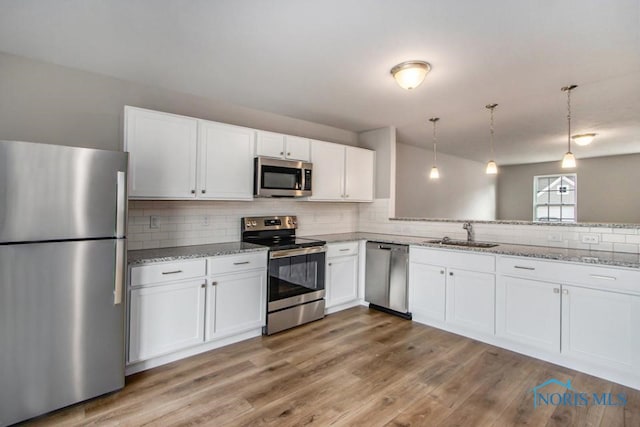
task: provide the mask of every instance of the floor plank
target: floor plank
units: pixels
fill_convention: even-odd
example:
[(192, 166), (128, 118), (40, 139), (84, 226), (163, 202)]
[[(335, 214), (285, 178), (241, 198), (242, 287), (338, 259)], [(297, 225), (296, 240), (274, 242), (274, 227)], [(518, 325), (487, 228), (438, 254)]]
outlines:
[[(323, 320), (269, 337), (259, 337), (202, 354), (128, 377), (123, 390), (31, 420), (27, 425), (42, 426), (159, 426), (193, 426), (197, 425), (230, 426), (450, 426), (640, 426), (640, 391), (632, 389), (466, 338), (361, 307), (357, 307), (328, 316)], [(546, 405), (534, 408), (532, 388), (550, 378), (570, 380), (577, 390), (604, 393), (625, 393), (628, 401), (625, 407), (602, 406), (570, 407)], [(549, 386), (552, 392), (564, 392), (560, 386)]]

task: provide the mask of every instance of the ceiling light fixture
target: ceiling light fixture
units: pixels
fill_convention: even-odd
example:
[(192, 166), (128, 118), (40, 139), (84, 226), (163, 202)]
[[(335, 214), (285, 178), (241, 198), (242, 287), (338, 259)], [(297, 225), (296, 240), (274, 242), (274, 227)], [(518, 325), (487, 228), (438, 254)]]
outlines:
[(390, 72), (400, 87), (408, 90), (413, 89), (420, 85), (424, 80), (427, 74), (431, 69), (431, 65), (424, 61), (413, 60), (403, 62), (393, 67)]
[(561, 88), (561, 90), (567, 92), (567, 113), (568, 135), (568, 151), (564, 154), (561, 167), (566, 169), (569, 168), (576, 168), (576, 159), (574, 155), (571, 151), (571, 104), (570, 97), (571, 91), (577, 87), (577, 85), (570, 85)]
[(584, 134), (574, 135), (571, 137), (576, 144), (580, 146), (584, 146), (588, 145), (593, 142), (594, 139), (597, 134), (595, 133), (586, 133)]
[(433, 165), (429, 177), (431, 179), (439, 179), (439, 171), (436, 165), (437, 163), (437, 144), (436, 129), (436, 125), (439, 120), (439, 117), (433, 117), (428, 120), (433, 123), (433, 150), (434, 154), (433, 161)]
[(487, 164), (486, 169), (486, 174), (493, 175), (497, 174), (498, 171), (496, 162), (493, 159), (495, 158), (494, 153), (494, 109), (499, 105), (495, 103), (486, 105), (486, 108), (490, 110), (490, 150), (491, 158)]

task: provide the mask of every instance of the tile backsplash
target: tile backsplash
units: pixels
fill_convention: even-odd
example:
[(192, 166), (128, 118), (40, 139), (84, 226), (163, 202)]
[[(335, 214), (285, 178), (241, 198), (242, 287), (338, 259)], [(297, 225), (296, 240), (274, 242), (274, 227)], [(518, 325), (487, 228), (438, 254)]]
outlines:
[[(302, 236), (356, 231), (440, 238), (444, 236), (459, 239), (466, 239), (466, 233), (460, 222), (389, 220), (389, 199), (377, 199), (372, 203), (311, 202), (286, 199), (256, 199), (250, 202), (208, 201), (129, 201), (129, 249), (140, 249), (192, 245), (236, 241), (240, 240), (240, 218), (245, 216), (282, 215), (292, 214), (298, 216), (299, 228), (297, 233)], [(580, 249), (640, 253), (640, 235), (637, 228), (627, 228), (552, 226), (517, 224), (500, 224), (474, 223), (475, 238), (480, 241), (491, 241), (507, 243)], [(152, 215), (157, 221), (157, 228), (150, 228)], [(583, 243), (585, 235), (598, 243)]]
[[(475, 239), (479, 241), (491, 241), (495, 242), (578, 249), (610, 251), (633, 253), (640, 253), (640, 235), (637, 228), (620, 228), (573, 226), (548, 226), (542, 225), (473, 223)], [(420, 221), (389, 220), (389, 199), (377, 199), (373, 203), (360, 205), (358, 231), (440, 238), (446, 236), (457, 239), (466, 239), (466, 233), (460, 222)], [(599, 243), (583, 243), (583, 236), (594, 239)]]
[[(128, 246), (130, 250), (203, 244), (236, 241), (240, 241), (240, 218), (247, 216), (280, 215), (297, 215), (299, 224), (298, 235), (307, 235), (350, 232), (358, 231), (358, 206), (354, 203), (311, 202), (285, 199), (256, 199), (249, 202), (217, 201), (129, 201)], [(150, 228), (152, 215), (157, 221), (157, 228)]]

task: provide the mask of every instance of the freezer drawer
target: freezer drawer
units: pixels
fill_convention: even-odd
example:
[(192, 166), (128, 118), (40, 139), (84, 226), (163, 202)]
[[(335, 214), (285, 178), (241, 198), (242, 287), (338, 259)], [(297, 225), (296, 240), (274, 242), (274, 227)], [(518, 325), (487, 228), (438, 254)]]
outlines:
[(117, 262), (116, 251), (125, 251), (121, 240), (104, 240), (8, 245), (0, 245), (0, 427), (124, 387), (124, 327), (123, 304), (113, 300), (120, 283), (116, 279), (116, 266)]

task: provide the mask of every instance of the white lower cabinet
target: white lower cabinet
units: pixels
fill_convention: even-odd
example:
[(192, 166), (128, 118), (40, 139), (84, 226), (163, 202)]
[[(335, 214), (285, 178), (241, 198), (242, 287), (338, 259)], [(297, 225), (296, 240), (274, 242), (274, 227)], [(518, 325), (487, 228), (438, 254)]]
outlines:
[(447, 272), (446, 307), (446, 321), (453, 325), (491, 335), (495, 334), (495, 276), (489, 273), (468, 271), (450, 268)]
[(358, 242), (352, 242), (332, 244), (328, 244), (325, 279), (326, 301), (326, 308), (328, 309), (347, 304), (352, 303), (356, 304), (358, 300), (358, 279), (359, 275)]
[(205, 286), (204, 279), (200, 279), (133, 289), (130, 291), (129, 362), (134, 362), (151, 358), (202, 343), (204, 339), (205, 295)]
[(556, 353), (560, 351), (560, 330), (561, 302), (560, 293), (561, 285), (532, 279), (506, 276), (500, 276), (497, 280), (496, 305), (496, 317), (497, 335), (520, 343), (528, 346)]
[(416, 320), (427, 319), (441, 322), (445, 322), (446, 280), (446, 268), (441, 266), (431, 265), (411, 262), (409, 272), (410, 281), (409, 292), (409, 310), (413, 315)]
[(261, 327), (265, 325), (266, 296), (266, 272), (263, 268), (253, 271), (216, 276), (208, 279), (207, 306), (206, 339), (210, 340), (219, 338)]
[(128, 307), (129, 314), (128, 374), (139, 371), (260, 334), (266, 318), (267, 251), (220, 256), (131, 267)]
[(565, 285), (562, 289), (562, 353), (573, 358), (595, 363), (622, 370), (640, 370), (640, 296), (594, 289)]

